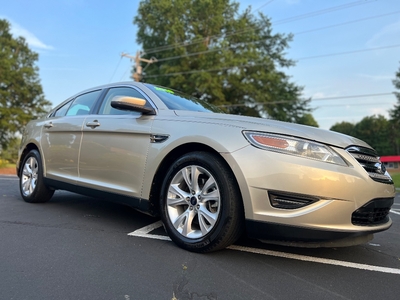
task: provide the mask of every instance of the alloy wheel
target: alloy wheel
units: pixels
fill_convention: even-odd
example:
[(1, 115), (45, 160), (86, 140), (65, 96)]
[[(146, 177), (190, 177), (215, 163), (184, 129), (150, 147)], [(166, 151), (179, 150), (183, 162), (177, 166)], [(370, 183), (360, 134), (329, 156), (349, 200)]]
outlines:
[(37, 185), (38, 173), (38, 163), (35, 157), (31, 156), (26, 160), (24, 165), (23, 168), (21, 176), (21, 185), (22, 191), (25, 196), (29, 196), (34, 192)]
[(219, 189), (216, 181), (209, 171), (200, 166), (195, 165), (191, 165), (183, 168), (174, 176), (169, 186), (166, 204), (169, 219), (175, 229), (183, 236), (187, 238), (194, 239), (201, 238), (208, 234), (216, 225), (220, 215), (221, 203), (221, 199)]

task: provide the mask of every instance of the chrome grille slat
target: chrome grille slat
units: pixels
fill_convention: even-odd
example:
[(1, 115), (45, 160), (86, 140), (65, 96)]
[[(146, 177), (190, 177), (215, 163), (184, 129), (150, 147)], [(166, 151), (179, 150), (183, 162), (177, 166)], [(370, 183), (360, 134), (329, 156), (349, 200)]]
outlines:
[(380, 160), (377, 154), (374, 150), (363, 147), (355, 146), (351, 146), (346, 149), (347, 152), (352, 155), (365, 170), (371, 178), (375, 181), (388, 184), (394, 184), (390, 176), (387, 172), (384, 165)]
[(357, 159), (358, 160), (370, 161), (371, 162), (379, 163), (380, 161), (377, 157), (373, 157), (365, 155), (362, 154), (362, 155), (354, 153), (352, 153), (353, 157)]

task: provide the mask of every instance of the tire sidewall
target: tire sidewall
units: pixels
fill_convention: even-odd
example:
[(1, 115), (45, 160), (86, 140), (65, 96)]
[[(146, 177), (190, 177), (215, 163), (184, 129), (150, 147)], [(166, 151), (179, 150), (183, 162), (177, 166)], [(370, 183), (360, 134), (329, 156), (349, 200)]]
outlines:
[[(25, 201), (30, 203), (37, 202), (38, 191), (43, 183), (43, 174), (42, 163), (40, 155), (38, 151), (36, 150), (31, 150), (26, 156), (23, 161), (19, 176), (19, 187), (20, 193), (22, 197)], [(22, 184), (23, 170), (27, 161), (27, 160), (32, 157), (36, 159), (38, 166), (37, 182), (34, 191), (28, 196), (24, 195), (22, 187)]]
[[(164, 224), (169, 235), (174, 242), (183, 248), (193, 251), (197, 250), (200, 252), (205, 248), (209, 246), (212, 247), (212, 243), (219, 240), (224, 233), (224, 227), (231, 221), (231, 217), (229, 213), (231, 210), (231, 204), (227, 182), (227, 178), (223, 176), (220, 170), (225, 167), (215, 156), (205, 152), (192, 152), (181, 157), (173, 163), (167, 173), (161, 189), (160, 203), (161, 217)], [(192, 239), (185, 237), (176, 230), (170, 220), (167, 209), (167, 196), (169, 187), (175, 175), (183, 168), (190, 165), (196, 165), (204, 168), (213, 176), (217, 183), (220, 195), (220, 209), (218, 219), (216, 223), (209, 233), (200, 238)]]

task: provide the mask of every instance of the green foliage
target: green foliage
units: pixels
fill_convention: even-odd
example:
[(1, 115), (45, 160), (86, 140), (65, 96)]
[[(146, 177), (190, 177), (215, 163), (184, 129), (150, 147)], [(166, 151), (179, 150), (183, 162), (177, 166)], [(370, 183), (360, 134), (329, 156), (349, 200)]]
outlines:
[(0, 151), (0, 161), (2, 162), (2, 166), (0, 162), (0, 166), (4, 167), (5, 165), (10, 163), (15, 164), (17, 161), (18, 157), (18, 153), (19, 147), (21, 140), (20, 138), (13, 138), (9, 140), (7, 147)]
[(394, 80), (393, 81), (392, 80), (393, 84), (398, 91), (393, 93), (396, 95), (398, 103), (394, 107), (393, 109), (389, 111), (389, 114), (392, 121), (398, 124), (400, 123), (400, 67), (399, 69), (394, 76), (396, 76)]
[(0, 19), (0, 146), (3, 150), (7, 149), (9, 143), (15, 136), (26, 124), (30, 120), (43, 114), (51, 103), (45, 100), (38, 75), (38, 68), (34, 65), (38, 58), (38, 54), (30, 50), (24, 38), (21, 37), (13, 38), (10, 32), (10, 25), (8, 21)]
[(269, 19), (261, 13), (257, 16), (253, 15), (250, 8), (239, 14), (239, 4), (231, 0), (141, 0), (134, 22), (138, 27), (137, 41), (145, 49), (142, 57), (149, 59), (154, 56), (159, 60), (145, 68), (144, 81), (180, 90), (219, 106), (224, 106), (228, 113), (267, 117), (290, 122), (310, 122), (315, 125), (307, 115), (311, 110), (308, 106), (310, 100), (301, 98), (302, 88), (294, 84), (282, 70), (294, 65), (294, 61), (287, 59), (284, 52), (293, 36), (274, 33)]
[(391, 138), (392, 134), (392, 128), (391, 124), (384, 116), (380, 115), (374, 116), (368, 116), (364, 118), (359, 122), (354, 125), (350, 123), (346, 122), (337, 123), (330, 128), (330, 130), (353, 136), (358, 138), (366, 142), (370, 145), (377, 151), (379, 155), (393, 155), (395, 147)]
[(394, 76), (396, 76), (394, 80), (393, 79), (393, 84), (397, 90), (397, 92), (393, 92), (397, 98), (397, 103), (392, 110), (389, 110), (390, 119), (392, 130), (392, 141), (394, 145), (395, 149), (395, 154), (400, 154), (400, 67), (399, 69)]
[(391, 133), (389, 121), (382, 115), (376, 116), (368, 116), (364, 118), (358, 123), (355, 126), (354, 131), (354, 135), (359, 138), (363, 140), (369, 144), (381, 155), (393, 155), (393, 148), (390, 142), (391, 141), (390, 136)]
[(312, 126), (315, 127), (319, 127), (318, 123), (317, 122), (312, 115), (313, 114), (307, 113), (305, 114), (303, 114), (297, 121), (297, 123), (304, 125)]
[(334, 124), (330, 129), (330, 130), (342, 133), (347, 135), (354, 136), (354, 131), (355, 125), (351, 123), (343, 121), (344, 122)]
[(0, 168), (3, 168), (7, 166), (9, 162), (7, 160), (0, 158)]
[(394, 182), (396, 188), (400, 188), (400, 173), (394, 173), (396, 174), (392, 174), (391, 176)]

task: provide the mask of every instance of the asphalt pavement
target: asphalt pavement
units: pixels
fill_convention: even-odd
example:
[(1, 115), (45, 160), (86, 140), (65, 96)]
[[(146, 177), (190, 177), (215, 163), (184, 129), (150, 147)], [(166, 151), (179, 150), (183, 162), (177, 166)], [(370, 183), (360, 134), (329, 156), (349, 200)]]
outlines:
[(344, 248), (330, 248), (308, 249), (264, 244), (257, 241), (245, 239), (225, 250), (209, 254), (196, 254), (182, 250), (168, 239), (158, 219), (147, 216), (125, 206), (58, 190), (50, 202), (43, 204), (27, 204), (19, 196), (17, 176), (0, 176), (0, 299), (231, 299), (400, 299), (400, 194), (396, 195), (395, 203), (390, 214), (394, 224), (389, 230), (376, 234), (374, 240), (362, 245)]

